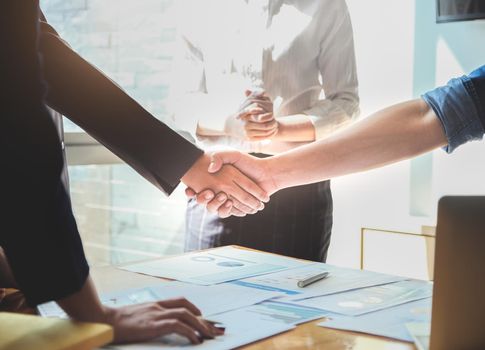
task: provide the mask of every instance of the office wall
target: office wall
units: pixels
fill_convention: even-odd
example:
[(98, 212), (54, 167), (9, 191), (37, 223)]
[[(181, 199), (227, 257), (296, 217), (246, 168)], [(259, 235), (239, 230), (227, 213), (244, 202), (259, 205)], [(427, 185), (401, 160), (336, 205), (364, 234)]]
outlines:
[[(485, 63), (485, 21), (435, 24), (435, 0), (347, 0), (353, 22), (360, 87), (362, 117), (390, 104), (416, 97), (436, 85), (443, 84), (450, 78), (467, 72)], [(348, 176), (333, 181), (335, 207), (334, 230), (329, 258), (330, 263), (357, 267), (359, 262), (360, 227), (373, 227), (386, 229), (419, 232), (421, 225), (436, 224), (436, 203), (441, 196), (447, 194), (485, 194), (485, 143), (475, 143), (464, 146), (451, 155), (439, 150), (413, 161), (404, 162), (366, 173)]]

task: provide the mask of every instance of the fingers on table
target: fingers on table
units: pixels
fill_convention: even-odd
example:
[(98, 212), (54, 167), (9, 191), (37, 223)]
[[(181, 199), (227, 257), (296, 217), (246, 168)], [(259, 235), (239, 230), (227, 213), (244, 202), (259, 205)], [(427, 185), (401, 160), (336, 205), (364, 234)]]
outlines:
[(164, 300), (158, 302), (158, 305), (164, 308), (170, 309), (171, 308), (185, 308), (191, 312), (195, 315), (199, 316), (201, 315), (201, 311), (192, 303), (186, 299), (182, 297), (180, 298), (176, 298)]
[(215, 329), (201, 318), (196, 316), (188, 310), (184, 308), (177, 308), (173, 309), (168, 309), (164, 311), (158, 315), (158, 320), (176, 320), (182, 322), (193, 330), (199, 332), (203, 337), (213, 339), (215, 335)]
[(175, 319), (164, 319), (154, 322), (153, 326), (155, 329), (156, 334), (153, 338), (174, 333), (178, 334), (185, 337), (189, 339), (192, 344), (199, 344), (202, 342), (202, 338), (198, 335), (196, 331), (183, 322)]

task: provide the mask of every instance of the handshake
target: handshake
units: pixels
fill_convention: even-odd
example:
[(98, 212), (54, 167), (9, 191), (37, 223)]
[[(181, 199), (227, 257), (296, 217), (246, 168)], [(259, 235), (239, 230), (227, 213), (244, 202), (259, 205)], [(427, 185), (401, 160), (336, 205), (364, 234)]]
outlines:
[[(254, 157), (234, 151), (227, 151), (202, 156), (181, 180), (188, 186), (186, 193), (188, 197), (196, 198), (198, 203), (206, 206), (209, 211), (216, 212), (223, 218), (231, 215), (240, 216), (256, 213), (264, 208), (264, 203), (269, 202), (269, 196), (279, 189), (273, 179), (267, 160)], [(270, 139), (278, 133), (278, 123), (273, 114), (273, 101), (262, 91), (257, 92), (246, 90), (246, 98), (236, 113), (228, 117), (225, 124), (225, 134), (231, 137), (248, 141), (261, 141)]]
[(275, 180), (271, 166), (271, 158), (260, 159), (237, 151), (225, 151), (202, 156), (182, 178), (182, 182), (188, 186), (186, 190), (187, 197), (195, 197), (198, 203), (206, 206), (209, 211), (217, 212), (221, 219), (232, 215), (243, 217), (249, 214), (253, 214), (264, 209), (264, 203), (268, 203), (270, 195), (282, 188)]

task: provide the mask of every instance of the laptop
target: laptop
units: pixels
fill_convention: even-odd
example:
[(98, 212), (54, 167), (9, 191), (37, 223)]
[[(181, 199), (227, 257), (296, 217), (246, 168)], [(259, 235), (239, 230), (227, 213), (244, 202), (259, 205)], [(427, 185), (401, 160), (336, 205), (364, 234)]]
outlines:
[(441, 198), (438, 207), (438, 220), (436, 238), (435, 263), (433, 299), (430, 346), (430, 350), (485, 350), (485, 196), (451, 196)]

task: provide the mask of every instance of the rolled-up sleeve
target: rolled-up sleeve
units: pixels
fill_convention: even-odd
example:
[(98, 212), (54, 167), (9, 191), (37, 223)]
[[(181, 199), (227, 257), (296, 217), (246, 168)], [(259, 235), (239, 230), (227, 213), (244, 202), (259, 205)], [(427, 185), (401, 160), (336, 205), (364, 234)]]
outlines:
[(481, 140), (485, 131), (481, 119), (483, 113), (481, 110), (481, 103), (474, 85), (469, 76), (462, 76), (462, 77), (451, 79), (445, 86), (439, 87), (422, 95), (423, 100), (432, 108), (442, 124), (446, 136), (449, 144), (443, 148), (448, 153), (453, 152), (459, 146), (467, 142), (475, 140)]

